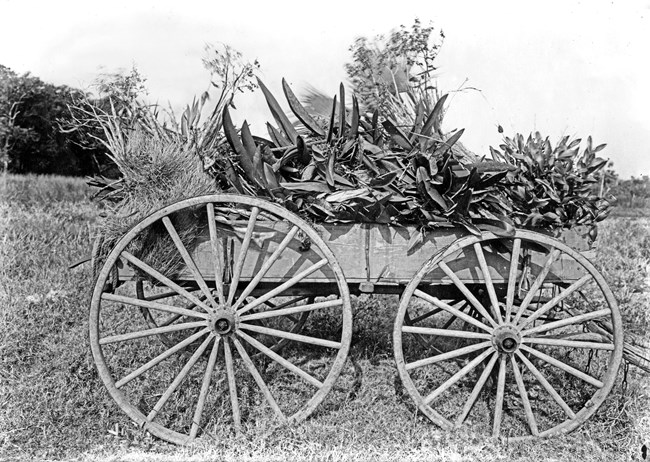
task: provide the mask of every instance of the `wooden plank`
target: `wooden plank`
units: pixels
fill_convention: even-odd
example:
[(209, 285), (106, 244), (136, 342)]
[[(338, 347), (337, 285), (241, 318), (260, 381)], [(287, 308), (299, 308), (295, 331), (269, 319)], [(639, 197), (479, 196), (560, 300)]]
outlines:
[[(432, 256), (468, 233), (465, 229), (447, 226), (429, 232), (421, 244), (409, 249), (412, 235), (420, 231), (412, 227), (397, 227), (375, 224), (322, 224), (314, 226), (339, 261), (348, 283), (354, 284), (369, 281), (377, 285), (388, 284), (407, 284), (420, 267)], [(285, 222), (260, 222), (256, 224), (242, 271), (241, 280), (247, 281), (253, 278), (286, 235), (293, 225)], [(306, 248), (295, 238), (263, 279), (268, 282), (283, 282), (321, 260), (321, 256), (314, 246)], [(464, 283), (482, 282), (482, 273), (474, 251), (470, 246), (465, 253), (446, 263)], [(207, 228), (191, 251), (191, 255), (204, 278), (211, 280), (214, 276), (214, 266), (210, 239)], [(225, 268), (237, 259), (246, 229), (246, 222), (241, 222), (232, 227), (219, 223), (215, 224), (221, 245), (235, 248), (229, 262), (222, 262)], [(484, 253), (494, 284), (502, 284), (508, 281), (510, 268), (509, 253), (500, 254), (487, 248)], [(551, 268), (547, 282), (576, 281), (586, 273), (583, 268), (572, 260), (560, 258)], [(590, 248), (584, 230), (574, 229), (562, 233), (558, 238), (572, 247), (583, 251)], [(327, 265), (305, 278), (303, 282), (310, 283), (332, 282), (335, 276)], [(530, 251), (531, 278), (538, 274), (547, 258), (547, 253)], [(442, 270), (436, 269), (425, 279), (433, 283), (452, 283)], [(134, 273), (129, 266), (123, 264), (119, 271), (121, 280), (133, 279)], [(193, 280), (189, 271), (175, 276), (179, 280)]]

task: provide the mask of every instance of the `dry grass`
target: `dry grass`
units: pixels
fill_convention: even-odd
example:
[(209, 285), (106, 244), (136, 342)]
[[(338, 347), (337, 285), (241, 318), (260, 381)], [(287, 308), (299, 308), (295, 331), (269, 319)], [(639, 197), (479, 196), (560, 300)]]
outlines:
[[(0, 338), (0, 460), (46, 460), (131, 461), (294, 460), (298, 461), (427, 460), (535, 461), (548, 460), (575, 460), (598, 461), (641, 460), (641, 444), (650, 445), (650, 380), (633, 367), (629, 370), (626, 387), (619, 383), (597, 415), (570, 436), (514, 444), (467, 433), (444, 433), (416, 413), (408, 398), (401, 395), (393, 362), (390, 330), (394, 308), (386, 299), (373, 298), (355, 301), (355, 343), (350, 354), (358, 366), (355, 377), (350, 376), (353, 393), (342, 394), (337, 400), (324, 403), (310, 419), (296, 427), (260, 428), (239, 437), (227, 435), (221, 441), (205, 441), (188, 448), (174, 447), (142, 433), (126, 418), (108, 396), (95, 371), (87, 340), (87, 318), (91, 270), (88, 264), (69, 271), (67, 265), (90, 254), (93, 231), (100, 212), (88, 198), (88, 191), (80, 180), (57, 178), (10, 177), (10, 195), (0, 205)], [(648, 328), (650, 219), (610, 220), (601, 225), (599, 264), (620, 301), (627, 328), (644, 334)]]

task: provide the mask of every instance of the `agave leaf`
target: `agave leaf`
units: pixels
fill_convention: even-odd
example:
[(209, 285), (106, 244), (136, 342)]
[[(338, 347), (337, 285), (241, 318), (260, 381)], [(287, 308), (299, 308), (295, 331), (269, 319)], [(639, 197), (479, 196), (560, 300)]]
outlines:
[(257, 149), (256, 143), (253, 138), (247, 121), (244, 121), (241, 128), (240, 133), (242, 142), (245, 149), (251, 159), (255, 156)]
[(255, 173), (255, 178), (259, 184), (266, 188), (267, 186), (263, 169), (262, 165), (264, 164), (261, 157), (261, 151), (258, 149), (256, 149), (252, 158), (252, 164), (254, 175)]
[(226, 106), (223, 112), (223, 121), (224, 133), (228, 142), (233, 150), (238, 156), (240, 165), (244, 171), (247, 177), (251, 182), (256, 183), (256, 178), (255, 171), (253, 167), (252, 158), (244, 147), (234, 126), (228, 109)]
[(327, 143), (330, 143), (332, 141), (334, 128), (336, 111), (337, 103), (337, 99), (336, 94), (333, 99), (332, 108), (329, 125), (327, 137)]
[(280, 183), (280, 186), (285, 189), (293, 191), (308, 192), (319, 192), (330, 193), (331, 191), (327, 184), (320, 182), (313, 181), (309, 182), (284, 182)]
[(477, 236), (481, 236), (482, 233), (481, 233), (480, 229), (475, 226), (467, 220), (465, 219), (455, 219), (451, 221), (455, 224), (460, 225), (466, 229), (472, 234)]
[[(508, 175), (508, 171), (496, 172), (498, 173), (484, 175), (480, 180), (477, 185), (477, 187), (482, 189), (487, 188), (494, 185), (498, 183)], [(474, 172), (477, 169), (473, 169)], [(474, 180), (474, 177), (471, 178)]]
[(338, 191), (327, 196), (325, 199), (328, 202), (344, 202), (353, 199), (368, 195), (368, 188), (360, 188), (358, 189), (350, 190)]
[(344, 177), (340, 175), (335, 172), (334, 175), (334, 179), (336, 183), (341, 184), (347, 187), (353, 188), (356, 186), (351, 182), (349, 181)]
[(309, 181), (313, 179), (316, 172), (316, 167), (312, 162), (304, 168), (301, 174), (301, 179), (304, 183), (304, 181)]
[(377, 145), (379, 142), (381, 135), (379, 129), (378, 122), (379, 112), (376, 108), (373, 113), (371, 121), (372, 127), (372, 134), (373, 144)]
[(441, 142), (441, 143), (438, 147), (434, 153), (434, 157), (441, 156), (445, 154), (449, 151), (462, 135), (464, 133), (464, 129), (460, 129), (451, 136), (446, 140)]
[(421, 125), (423, 121), (424, 115), (424, 106), (420, 100), (417, 104), (416, 109), (415, 118), (413, 126), (410, 132), (410, 138), (411, 142), (415, 142), (417, 138), (417, 134)]
[(352, 105), (351, 126), (349, 134), (350, 138), (355, 138), (358, 136), (359, 120), (359, 106), (358, 101), (355, 95), (353, 93), (352, 98)]
[(282, 80), (283, 91), (291, 109), (294, 114), (303, 125), (316, 135), (321, 136), (325, 136), (325, 132), (305, 109), (297, 98), (284, 78)]
[(259, 78), (257, 78), (258, 84), (264, 95), (270, 110), (275, 120), (282, 129), (290, 141), (295, 142), (298, 134), (286, 115), (281, 108), (273, 95)]
[(329, 186), (334, 187), (335, 183), (334, 174), (334, 167), (336, 160), (336, 150), (328, 150), (328, 154), (326, 174), (326, 180)]
[(421, 230), (416, 230), (410, 237), (407, 250), (407, 255), (410, 255), (418, 248), (424, 243), (424, 234)]
[(297, 135), (296, 145), (298, 152), (298, 158), (300, 163), (304, 165), (308, 164), (311, 160), (312, 156), (311, 157), (309, 146), (305, 142), (301, 135)]
[(394, 121), (387, 119), (382, 124), (385, 129), (391, 136), (392, 140), (402, 148), (409, 151), (413, 149), (413, 146), (404, 132), (396, 125)]
[(467, 189), (462, 192), (456, 196), (455, 200), (454, 209), (454, 213), (459, 216), (467, 216), (469, 212), (469, 207), (471, 203), (472, 191)]
[(442, 135), (440, 124), (442, 119), (442, 113), (448, 94), (444, 94), (437, 102), (432, 111), (427, 119), (424, 124), (420, 134), (427, 137), (430, 137), (433, 129), (436, 134)]
[(390, 171), (374, 178), (370, 181), (369, 185), (374, 188), (381, 188), (385, 187), (389, 185), (397, 178), (398, 172), (396, 171)]
[(267, 125), (267, 130), (269, 134), (276, 146), (280, 147), (284, 147), (291, 146), (291, 143), (285, 138), (283, 134), (269, 123), (267, 122), (266, 127)]
[(424, 167), (418, 167), (416, 177), (418, 184), (419, 188), (425, 192), (427, 196), (443, 210), (446, 211), (448, 207), (445, 200), (439, 192), (432, 186), (430, 182), (428, 173)]
[(264, 177), (269, 187), (273, 189), (277, 189), (280, 188), (276, 175), (271, 166), (266, 163), (263, 163), (263, 167)]
[(244, 194), (244, 189), (241, 183), (240, 178), (237, 174), (233, 165), (229, 158), (225, 163), (225, 174), (229, 183), (233, 186), (236, 191), (241, 194)]
[(339, 112), (339, 127), (338, 136), (343, 137), (345, 133), (346, 127), (346, 119), (345, 96), (345, 89), (343, 83), (340, 83), (340, 89)]

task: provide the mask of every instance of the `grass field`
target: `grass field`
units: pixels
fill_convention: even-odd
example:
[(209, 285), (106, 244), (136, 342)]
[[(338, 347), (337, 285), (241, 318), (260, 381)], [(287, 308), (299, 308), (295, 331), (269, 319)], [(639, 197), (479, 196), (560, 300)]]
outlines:
[[(205, 460), (481, 460), (574, 460), (597, 461), (642, 460), (642, 445), (650, 446), (650, 377), (631, 366), (624, 384), (622, 370), (617, 385), (599, 412), (573, 434), (550, 439), (517, 443), (483, 437), (466, 432), (444, 433), (414, 411), (409, 399), (400, 396), (392, 355), (391, 341), (392, 311), (385, 299), (354, 300), (356, 340), (351, 353), (360, 375), (357, 391), (296, 427), (264, 429), (181, 448), (157, 440), (137, 429), (111, 400), (97, 375), (88, 344), (88, 303), (93, 282), (89, 263), (68, 270), (70, 264), (89, 256), (95, 226), (102, 212), (92, 201), (82, 180), (56, 177), (11, 177), (0, 207), (0, 449), (0, 460)], [(646, 338), (650, 321), (650, 218), (643, 217), (618, 217), (601, 224), (596, 261), (618, 298), (627, 331)]]

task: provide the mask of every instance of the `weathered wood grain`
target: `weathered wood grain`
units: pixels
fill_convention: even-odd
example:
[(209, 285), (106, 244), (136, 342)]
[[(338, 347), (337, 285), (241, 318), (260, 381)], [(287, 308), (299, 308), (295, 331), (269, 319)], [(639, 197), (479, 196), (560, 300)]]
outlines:
[[(355, 284), (369, 281), (377, 285), (407, 284), (414, 274), (429, 258), (468, 233), (465, 229), (453, 227), (442, 227), (428, 233), (419, 246), (411, 246), (411, 239), (418, 230), (410, 227), (397, 227), (375, 224), (323, 224), (314, 226), (335, 255), (342, 267), (348, 283)], [(249, 281), (259, 272), (265, 261), (277, 248), (291, 228), (288, 223), (259, 221), (255, 226), (241, 274), (241, 281)], [(298, 235), (283, 252), (264, 277), (264, 282), (283, 282), (320, 261), (323, 257)], [(246, 229), (247, 222), (236, 223), (233, 227), (216, 222), (216, 231), (219, 237), (220, 255), (230, 255), (222, 262), (227, 274), (232, 274), (232, 265), (237, 259)], [(473, 249), (469, 246), (459, 258), (446, 262), (462, 282), (469, 283), (483, 282), (482, 273)], [(205, 280), (214, 280), (214, 263), (210, 237), (206, 228), (204, 235), (199, 236), (190, 253)], [(496, 285), (509, 281), (510, 251), (503, 252), (487, 247), (484, 252), (492, 280)], [(585, 271), (573, 260), (559, 259), (552, 266), (546, 281), (551, 282), (578, 280)], [(586, 251), (589, 247), (585, 232), (579, 229), (562, 232), (558, 238), (577, 250)], [(327, 264), (304, 279), (302, 283), (320, 283), (335, 279)], [(528, 250), (533, 276), (540, 272), (548, 254), (541, 252)], [(437, 268), (425, 279), (433, 283), (452, 283), (442, 270)], [(126, 280), (134, 278), (134, 272), (128, 265), (124, 265), (120, 270), (120, 278)], [(179, 280), (193, 281), (192, 273), (185, 271), (175, 277)]]

